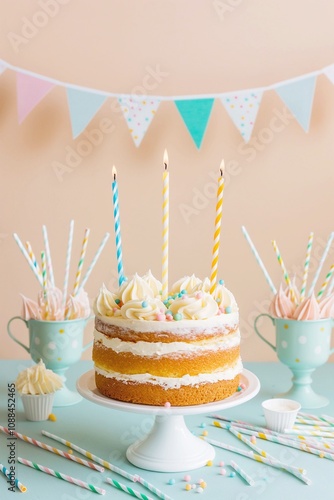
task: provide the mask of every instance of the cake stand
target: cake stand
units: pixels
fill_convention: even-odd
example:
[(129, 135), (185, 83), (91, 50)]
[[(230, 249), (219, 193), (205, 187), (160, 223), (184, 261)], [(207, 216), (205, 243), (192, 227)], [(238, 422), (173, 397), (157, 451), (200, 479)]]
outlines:
[(219, 411), (242, 404), (256, 396), (260, 388), (260, 383), (257, 377), (251, 372), (244, 368), (239, 381), (245, 385), (245, 389), (223, 400), (207, 404), (191, 406), (166, 407), (135, 404), (119, 401), (105, 397), (96, 389), (94, 370), (85, 373), (77, 380), (77, 390), (85, 398), (93, 403), (117, 410), (132, 412), (155, 416), (153, 427), (144, 439), (135, 442), (127, 449), (126, 457), (133, 465), (146, 470), (162, 472), (180, 472), (199, 468), (205, 466), (208, 461), (213, 459), (215, 455), (213, 447), (205, 441), (193, 435), (188, 429), (184, 420), (184, 415), (194, 415)]

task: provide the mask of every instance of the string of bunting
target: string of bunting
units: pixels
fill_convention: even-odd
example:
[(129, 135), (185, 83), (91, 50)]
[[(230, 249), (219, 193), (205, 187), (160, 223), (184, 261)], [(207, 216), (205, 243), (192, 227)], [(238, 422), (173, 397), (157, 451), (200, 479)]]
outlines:
[(306, 133), (309, 128), (317, 77), (322, 74), (326, 75), (330, 81), (334, 84), (334, 64), (330, 65), (319, 70), (267, 86), (219, 93), (200, 95), (166, 96), (141, 96), (134, 94), (114, 93), (67, 83), (20, 68), (0, 59), (0, 75), (8, 69), (16, 72), (16, 80), (18, 115), (20, 125), (29, 114), (47, 95), (56, 86), (65, 87), (71, 123), (73, 139), (78, 137), (84, 130), (107, 99), (112, 98), (116, 99), (122, 111), (133, 140), (136, 146), (140, 145), (162, 101), (174, 102), (181, 117), (197, 148), (201, 146), (209, 120), (214, 102), (220, 101), (246, 143), (251, 139), (253, 129), (264, 92), (274, 89)]

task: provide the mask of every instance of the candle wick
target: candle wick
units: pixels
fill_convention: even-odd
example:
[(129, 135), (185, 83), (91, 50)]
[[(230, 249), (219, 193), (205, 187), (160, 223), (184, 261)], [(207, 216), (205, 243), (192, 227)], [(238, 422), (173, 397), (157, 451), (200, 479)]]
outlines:
[(114, 172), (113, 177), (114, 181), (116, 181), (116, 174)]
[(220, 174), (222, 178), (223, 176), (223, 170), (224, 169), (220, 168)]
[(164, 163), (164, 169), (167, 170), (168, 166), (167, 167), (167, 163)]

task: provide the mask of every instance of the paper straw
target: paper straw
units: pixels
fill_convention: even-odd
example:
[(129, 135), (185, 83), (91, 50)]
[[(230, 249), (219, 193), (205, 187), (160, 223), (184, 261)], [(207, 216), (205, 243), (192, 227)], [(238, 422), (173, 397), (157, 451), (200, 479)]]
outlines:
[[(246, 451), (224, 443), (214, 440), (205, 437), (204, 439), (209, 443), (213, 445), (227, 450), (247, 457), (258, 462), (283, 470), (285, 470), (285, 465), (279, 462), (273, 461), (267, 458), (255, 453), (251, 451)], [(305, 475), (301, 474), (298, 478), (307, 484), (311, 484), (311, 482)], [(298, 476), (294, 473), (295, 477)]]
[(314, 436), (321, 437), (334, 438), (334, 432), (330, 432), (316, 431), (317, 430), (311, 431), (312, 430), (308, 431), (306, 430), (302, 432), (299, 431), (301, 430), (295, 429), (285, 429), (284, 432), (284, 434), (301, 434), (305, 436)]
[(334, 424), (334, 417), (329, 416), (325, 415), (321, 415), (320, 418), (321, 419), (332, 424), (333, 426)]
[(29, 256), (20, 239), (16, 233), (13, 233), (14, 240), (15, 240), (20, 250), (27, 261), (29, 265), (40, 285), (41, 287), (42, 285), (42, 279), (41, 275), (39, 275)]
[(106, 493), (106, 490), (85, 482), (81, 480), (60, 472), (54, 471), (54, 470), (36, 463), (18, 456), (18, 462), (22, 464), (30, 467), (42, 472), (53, 476), (68, 482), (89, 490), (98, 494), (103, 495)]
[(73, 237), (74, 221), (72, 220), (71, 219), (70, 224), (68, 241), (66, 257), (65, 270), (63, 287), (62, 308), (63, 312), (64, 310), (64, 318), (65, 316), (65, 311), (67, 295), (68, 285), (70, 266), (71, 257), (72, 245)]
[(164, 162), (163, 181), (163, 202), (162, 209), (163, 213), (162, 218), (162, 223), (163, 229), (162, 234), (163, 238), (162, 251), (162, 297), (161, 297), (163, 301), (167, 300), (168, 296), (168, 267), (169, 245), (169, 180), (168, 161), (168, 157), (167, 152), (165, 149), (163, 164)]
[(319, 300), (323, 294), (326, 289), (331, 278), (334, 272), (334, 264), (332, 264), (328, 273), (327, 274), (323, 283), (320, 290), (317, 295), (317, 300)]
[(222, 210), (224, 189), (224, 160), (222, 160), (220, 168), (220, 175), (218, 179), (217, 195), (215, 221), (214, 240), (212, 254), (211, 271), (210, 280), (210, 293), (213, 294), (216, 287), (219, 258), (220, 237), (221, 229)]
[(247, 482), (250, 486), (254, 486), (255, 485), (255, 481), (235, 462), (232, 459), (230, 462), (231, 467)]
[(316, 420), (306, 419), (297, 416), (296, 419), (296, 426), (297, 424), (310, 425), (318, 425), (331, 427), (334, 426), (334, 424), (323, 420)]
[(89, 266), (83, 278), (78, 290), (77, 294), (81, 293), (80, 292), (84, 287), (101, 253), (104, 247), (110, 236), (110, 233), (107, 232), (104, 237), (100, 244), (100, 245)]
[(321, 426), (316, 424), (314, 425), (298, 423), (293, 426), (292, 429), (298, 430), (300, 434), (303, 434), (303, 431), (308, 430), (323, 432), (329, 432), (334, 431), (333, 427), (328, 423), (326, 427), (326, 425), (321, 425)]
[(247, 241), (258, 264), (263, 273), (268, 284), (272, 292), (275, 294), (277, 293), (277, 289), (275, 287), (265, 266), (248, 233), (245, 227), (246, 226), (242, 226), (242, 231), (245, 237), (246, 241)]
[[(27, 487), (22, 484), (16, 477), (15, 479), (15, 485), (20, 491), (24, 493), (27, 491)], [(10, 473), (9, 472), (3, 464), (0, 464), (0, 471), (4, 474), (6, 478), (11, 479)]]
[(78, 264), (73, 291), (73, 295), (74, 297), (77, 293), (81, 276), (82, 269), (84, 261), (87, 248), (90, 231), (90, 229), (86, 227), (84, 237), (82, 244), (81, 252)]
[(300, 302), (304, 301), (305, 295), (307, 282), (309, 269), (310, 260), (313, 241), (314, 234), (312, 231), (309, 236), (307, 247), (305, 260), (304, 265), (304, 270), (303, 274), (301, 290), (300, 295)]
[(123, 254), (122, 250), (121, 229), (120, 221), (119, 198), (118, 191), (117, 172), (115, 166), (113, 166), (112, 173), (113, 177), (112, 186), (112, 194), (113, 206), (114, 224), (115, 232), (116, 250), (117, 264), (119, 285), (121, 285), (125, 279), (123, 267)]
[(276, 253), (277, 258), (283, 272), (284, 277), (285, 281), (289, 288), (290, 297), (294, 304), (297, 304), (297, 300), (295, 294), (290, 278), (279, 250), (275, 240), (273, 240), (272, 243), (274, 249)]
[(64, 439), (57, 436), (46, 431), (42, 430), (42, 434), (64, 444), (68, 447), (82, 454), (92, 460), (100, 464), (106, 468), (111, 470), (116, 473), (134, 482), (139, 482), (145, 487), (155, 494), (163, 500), (173, 500), (169, 496), (165, 494), (144, 479), (138, 475), (133, 475), (105, 460), (100, 458), (88, 451)]
[(132, 496), (138, 498), (142, 500), (152, 500), (152, 497), (150, 497), (131, 488), (115, 480), (108, 477), (106, 479), (107, 482), (116, 488), (127, 493)]
[(44, 299), (45, 305), (45, 318), (47, 321), (48, 317), (49, 311), (49, 306), (47, 288), (47, 278), (46, 263), (45, 252), (43, 251), (41, 252), (42, 270), (43, 290)]
[(10, 431), (6, 428), (0, 425), (0, 431), (7, 434), (11, 436), (14, 435), (19, 439), (28, 443), (36, 446), (65, 458), (100, 472), (104, 472), (104, 468), (75, 456), (41, 442), (28, 436), (22, 434), (15, 431)]
[(42, 226), (43, 237), (46, 255), (46, 257), (48, 272), (49, 279), (52, 287), (55, 287), (55, 283), (53, 269), (49, 244), (47, 229), (45, 225)]
[(298, 412), (297, 418), (299, 417), (306, 418), (311, 420), (320, 421), (320, 422), (324, 420), (322, 416), (320, 416), (303, 412)]
[(326, 296), (328, 296), (333, 292), (334, 284), (334, 275), (333, 275), (328, 286)]
[(41, 276), (42, 274), (37, 261), (31, 245), (29, 241), (26, 241), (26, 247), (29, 257), (31, 260), (38, 274)]
[(332, 232), (329, 236), (327, 243), (322, 256), (315, 274), (311, 285), (307, 296), (311, 296), (317, 282), (324, 263), (326, 259), (328, 253), (334, 237), (334, 232)]

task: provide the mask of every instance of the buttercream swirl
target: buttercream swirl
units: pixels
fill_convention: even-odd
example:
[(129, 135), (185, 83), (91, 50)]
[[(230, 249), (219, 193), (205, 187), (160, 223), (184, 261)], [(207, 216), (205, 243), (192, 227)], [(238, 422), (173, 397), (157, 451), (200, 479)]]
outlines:
[(176, 299), (170, 304), (169, 309), (175, 317), (176, 314), (182, 314), (182, 319), (197, 320), (202, 320), (211, 318), (218, 314), (218, 305), (216, 301), (210, 294), (203, 292), (196, 292), (193, 294), (185, 294), (181, 297)]
[(196, 286), (201, 284), (202, 283), (200, 279), (198, 278), (193, 274), (190, 276), (185, 276), (177, 281), (173, 284), (170, 292), (172, 295), (177, 294), (184, 290), (186, 290), (188, 294), (192, 293), (194, 289)]
[(117, 302), (116, 304), (117, 295), (109, 291), (105, 285), (103, 284), (95, 301), (94, 306), (94, 313), (110, 317), (114, 315), (115, 310), (119, 309)]
[(143, 280), (148, 284), (156, 298), (160, 298), (161, 294), (162, 286), (161, 282), (157, 279), (154, 276), (151, 271), (150, 269), (143, 277)]
[(46, 368), (42, 360), (40, 362), (32, 367), (30, 367), (19, 373), (16, 382), (16, 388), (20, 394), (25, 394), (36, 395), (53, 393), (61, 388), (63, 384), (61, 377), (52, 371)]
[(279, 291), (274, 297), (270, 305), (269, 309), (270, 313), (275, 317), (280, 318), (292, 318), (293, 314), (295, 310), (295, 306), (289, 297), (287, 293), (283, 289), (282, 285), (280, 285)]
[(38, 303), (28, 298), (21, 294), (22, 300), (23, 300), (22, 313), (22, 317), (27, 321), (30, 319), (36, 319), (41, 320), (41, 314), (40, 309)]
[[(212, 295), (218, 304), (219, 307), (231, 307), (232, 312), (238, 312), (238, 307), (235, 299), (232, 293), (222, 284), (218, 283), (216, 286)], [(207, 276), (202, 282), (195, 286), (193, 291), (202, 291), (208, 293), (210, 292), (211, 284), (210, 280)]]
[(159, 299), (146, 297), (145, 300), (138, 300), (138, 299), (127, 301), (121, 308), (121, 314), (123, 318), (127, 319), (142, 320), (151, 321), (156, 320), (158, 314), (165, 312), (166, 308), (164, 304)]
[(313, 292), (312, 295), (301, 302), (295, 310), (293, 315), (293, 319), (301, 321), (308, 320), (316, 320), (320, 318), (320, 308), (315, 296)]
[(136, 273), (131, 280), (124, 282), (119, 289), (117, 293), (119, 297), (123, 304), (125, 304), (130, 301), (137, 300), (145, 300), (146, 297), (150, 298), (154, 298), (154, 293), (149, 284), (141, 277)]
[(320, 314), (320, 318), (334, 318), (334, 294), (332, 293), (326, 297), (319, 302)]

